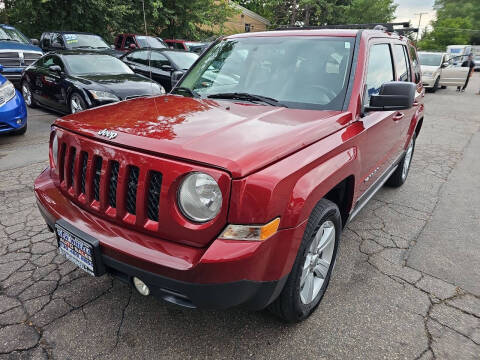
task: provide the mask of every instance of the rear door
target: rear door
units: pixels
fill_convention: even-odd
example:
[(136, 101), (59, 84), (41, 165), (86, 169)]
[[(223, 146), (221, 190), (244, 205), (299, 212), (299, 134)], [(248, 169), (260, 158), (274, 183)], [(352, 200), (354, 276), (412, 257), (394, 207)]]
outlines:
[(465, 84), (470, 68), (461, 66), (462, 62), (462, 56), (456, 56), (449, 59), (447, 63), (443, 65), (440, 82), (440, 86), (462, 86)]
[[(360, 188), (364, 191), (373, 185), (380, 176), (387, 171), (394, 160), (399, 154), (400, 150), (398, 145), (402, 117), (395, 111), (371, 111), (365, 113), (362, 121), (367, 133), (367, 141), (363, 153), (364, 164), (363, 168), (362, 181)], [(369, 105), (371, 96), (379, 93), (382, 84), (391, 81), (395, 79), (394, 67), (392, 57), (391, 47), (387, 40), (382, 39), (378, 39), (370, 42), (367, 60), (367, 69), (364, 90), (364, 107)]]

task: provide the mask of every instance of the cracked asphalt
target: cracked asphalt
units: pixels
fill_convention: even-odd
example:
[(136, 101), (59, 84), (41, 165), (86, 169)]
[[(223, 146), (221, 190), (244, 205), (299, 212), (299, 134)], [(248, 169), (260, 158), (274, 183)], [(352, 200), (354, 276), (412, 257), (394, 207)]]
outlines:
[(56, 115), (38, 110), (30, 111), (29, 130), (25, 136), (0, 136), (0, 359), (148, 359), (159, 358), (178, 359), (201, 358), (351, 359), (480, 359), (480, 196), (478, 181), (480, 177), (480, 97), (473, 93), (480, 88), (480, 76), (476, 73), (466, 93), (458, 95), (452, 87), (426, 96), (426, 115), (422, 131), (418, 139), (409, 178), (402, 188), (381, 190), (344, 232), (333, 277), (323, 301), (314, 315), (301, 324), (285, 325), (267, 312), (247, 312), (242, 310), (214, 311), (185, 309), (148, 297), (143, 297), (124, 284), (108, 276), (93, 279), (57, 254), (54, 237), (47, 229), (36, 207), (32, 188), (33, 180), (46, 167), (48, 132)]

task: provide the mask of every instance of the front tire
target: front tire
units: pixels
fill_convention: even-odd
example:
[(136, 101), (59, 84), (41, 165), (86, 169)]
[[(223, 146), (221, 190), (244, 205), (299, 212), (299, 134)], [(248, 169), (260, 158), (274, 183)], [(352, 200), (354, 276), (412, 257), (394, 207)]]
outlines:
[(21, 85), (22, 93), (22, 95), (27, 106), (31, 108), (35, 108), (36, 106), (35, 102), (33, 98), (32, 92), (30, 86), (27, 81), (23, 81)]
[(75, 92), (70, 96), (70, 113), (73, 114), (84, 110), (88, 108), (87, 107), (86, 103), (83, 98), (79, 93)]
[(416, 134), (414, 134), (411, 139), (404, 156), (403, 157), (394, 173), (390, 177), (385, 184), (392, 187), (399, 187), (403, 185), (407, 179), (415, 147), (416, 138)]
[(337, 205), (327, 199), (322, 199), (316, 205), (309, 218), (294, 264), (283, 289), (278, 298), (269, 306), (269, 310), (285, 321), (290, 323), (299, 322), (311, 315), (319, 304), (327, 288), (334, 265), (342, 227), (341, 215)]

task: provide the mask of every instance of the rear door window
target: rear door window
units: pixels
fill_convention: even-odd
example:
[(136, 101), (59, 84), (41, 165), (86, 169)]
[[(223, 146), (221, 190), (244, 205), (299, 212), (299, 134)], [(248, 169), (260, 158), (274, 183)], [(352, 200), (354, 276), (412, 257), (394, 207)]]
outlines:
[(365, 106), (369, 105), (371, 96), (379, 94), (381, 86), (385, 83), (394, 80), (394, 76), (392, 60), (390, 48), (389, 44), (375, 44), (370, 47), (368, 62), (366, 83)]
[(410, 81), (409, 71), (408, 67), (408, 63), (405, 52), (405, 46), (398, 44), (394, 44), (393, 46), (393, 50), (395, 62), (396, 73), (397, 77), (397, 81)]
[(126, 56), (127, 60), (138, 64), (146, 65), (148, 62), (148, 51), (144, 50), (145, 51), (135, 51)]

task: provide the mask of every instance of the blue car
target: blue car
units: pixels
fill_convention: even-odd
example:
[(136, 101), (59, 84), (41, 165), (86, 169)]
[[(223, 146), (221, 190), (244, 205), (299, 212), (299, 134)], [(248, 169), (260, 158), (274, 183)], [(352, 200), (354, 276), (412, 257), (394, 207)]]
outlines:
[[(27, 109), (23, 98), (19, 91), (15, 89), (14, 85), (8, 80), (4, 76), (0, 75), (0, 134), (10, 133), (23, 134), (27, 131)], [(0, 64), (0, 72), (4, 71), (3, 68)]]
[(3, 76), (12, 82), (15, 86), (20, 87), (20, 82), (22, 73), (25, 68), (30, 65), (42, 56), (42, 51), (38, 46), (33, 45), (39, 41), (35, 40), (30, 40), (21, 32), (10, 25), (0, 24), (0, 63), (3, 67)]

